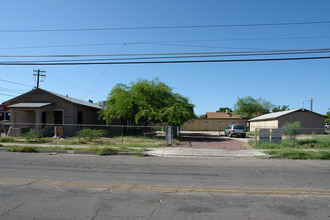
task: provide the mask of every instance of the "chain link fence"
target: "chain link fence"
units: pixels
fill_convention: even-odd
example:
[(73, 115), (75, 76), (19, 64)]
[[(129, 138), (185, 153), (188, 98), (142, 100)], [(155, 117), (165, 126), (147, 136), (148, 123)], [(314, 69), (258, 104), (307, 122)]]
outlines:
[(43, 137), (51, 137), (55, 139), (62, 139), (83, 142), (87, 139), (90, 141), (94, 139), (100, 140), (117, 144), (140, 145), (163, 145), (168, 146), (179, 134), (178, 126), (143, 126), (121, 125), (102, 125), (80, 124), (63, 124), (65, 125), (49, 124), (23, 123), (13, 123), (15, 124), (0, 122), (0, 129), (1, 131), (0, 136), (20, 137), (29, 134), (33, 134), (40, 138)]
[(295, 142), (295, 140), (299, 139), (303, 139), (311, 136), (312, 135), (325, 135), (329, 133), (323, 128), (255, 128), (254, 133), (254, 146), (258, 143), (281, 143), (283, 139), (284, 140), (291, 140), (293, 145)]

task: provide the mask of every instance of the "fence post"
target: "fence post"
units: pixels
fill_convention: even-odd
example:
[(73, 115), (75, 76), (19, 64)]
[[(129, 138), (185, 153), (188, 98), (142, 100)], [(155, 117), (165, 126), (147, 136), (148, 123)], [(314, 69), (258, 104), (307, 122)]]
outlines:
[(80, 145), (80, 124), (78, 124), (78, 133), (79, 143)]
[(292, 128), (292, 144), (294, 144), (294, 128)]
[(123, 144), (123, 125), (122, 127), (122, 146)]
[(255, 128), (254, 142), (254, 146), (256, 146), (257, 138), (257, 128)]

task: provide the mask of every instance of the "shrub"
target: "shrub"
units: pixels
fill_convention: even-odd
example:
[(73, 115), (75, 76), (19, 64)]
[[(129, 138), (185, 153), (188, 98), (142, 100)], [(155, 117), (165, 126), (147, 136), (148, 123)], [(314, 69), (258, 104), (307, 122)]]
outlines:
[(79, 136), (89, 141), (92, 141), (93, 139), (97, 139), (105, 136), (106, 135), (106, 131), (102, 130), (93, 129), (85, 128), (83, 130), (76, 132), (75, 136)]
[(282, 130), (283, 134), (288, 135), (292, 135), (290, 136), (294, 135), (302, 133), (301, 132), (301, 125), (299, 121), (295, 121), (297, 122), (291, 123), (286, 122), (282, 127)]
[(27, 132), (21, 135), (23, 137), (27, 140), (25, 141), (31, 142), (37, 140), (39, 138), (38, 134), (35, 133), (31, 131), (29, 132)]
[(118, 152), (118, 150), (113, 148), (105, 147), (97, 150), (99, 151), (97, 152), (99, 156), (100, 155), (103, 156), (112, 154), (114, 152)]

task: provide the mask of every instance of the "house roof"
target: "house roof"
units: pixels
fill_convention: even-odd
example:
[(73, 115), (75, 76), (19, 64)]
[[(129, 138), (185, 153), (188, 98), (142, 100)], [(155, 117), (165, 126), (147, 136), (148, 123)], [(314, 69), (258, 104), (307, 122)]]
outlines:
[[(284, 111), (283, 111), (272, 113), (265, 114), (254, 118), (249, 120), (250, 121), (260, 121), (265, 120), (276, 119), (282, 116), (293, 113), (294, 112), (301, 111), (305, 111), (312, 112), (308, 110), (303, 108), (298, 108), (300, 109), (295, 109)], [(313, 112), (313, 113), (323, 116), (323, 115)]]
[(209, 119), (241, 119), (241, 116), (239, 115), (234, 115), (228, 114), (224, 112), (207, 112), (206, 114), (206, 118)]
[(50, 105), (51, 104), (53, 103), (51, 102), (28, 102), (24, 103), (19, 103), (8, 106), (8, 107), (13, 108), (39, 108)]
[(14, 98), (3, 103), (9, 103), (14, 100), (18, 98), (26, 95), (27, 94), (38, 91), (39, 90), (53, 95), (68, 101), (69, 102), (76, 104), (77, 104), (94, 108), (101, 109), (102, 109), (102, 107), (98, 105), (85, 101), (78, 99), (66, 96), (56, 93), (42, 89), (38, 88), (37, 88)]

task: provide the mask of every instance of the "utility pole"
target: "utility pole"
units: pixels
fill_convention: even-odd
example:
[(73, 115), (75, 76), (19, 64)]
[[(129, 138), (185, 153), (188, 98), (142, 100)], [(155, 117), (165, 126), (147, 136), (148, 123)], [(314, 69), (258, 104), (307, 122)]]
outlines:
[(311, 97), (311, 111), (313, 111), (313, 99)]
[[(35, 88), (39, 88), (39, 80), (41, 83), (42, 81), (43, 82), (46, 77), (46, 76), (45, 74), (41, 74), (41, 73), (45, 73), (47, 71), (43, 71), (39, 69), (37, 70), (33, 70), (33, 72), (37, 72), (33, 74), (36, 78), (37, 76), (37, 81), (36, 79), (37, 83), (37, 87)], [(40, 79), (40, 75), (42, 78), (43, 79), (40, 81)]]

